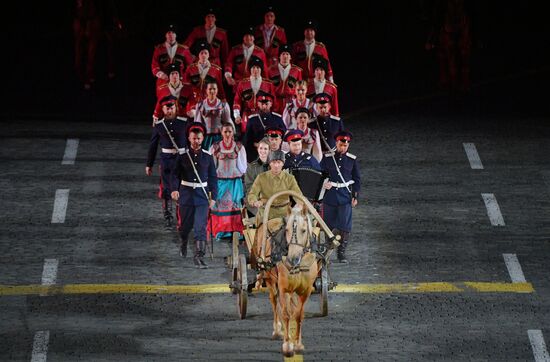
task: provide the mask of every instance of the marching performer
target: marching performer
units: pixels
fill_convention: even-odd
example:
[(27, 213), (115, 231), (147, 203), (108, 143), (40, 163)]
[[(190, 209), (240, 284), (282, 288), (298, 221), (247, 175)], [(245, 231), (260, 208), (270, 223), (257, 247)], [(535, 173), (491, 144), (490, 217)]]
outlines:
[(216, 10), (213, 8), (208, 8), (204, 13), (204, 25), (198, 26), (194, 28), (185, 41), (184, 45), (191, 49), (195, 56), (199, 55), (197, 51), (197, 44), (205, 42), (210, 45), (210, 62), (221, 67), (226, 62), (229, 51), (228, 39), (226, 30), (216, 26)]
[(275, 87), (275, 99), (274, 110), (279, 113), (282, 113), (287, 103), (292, 101), (292, 99), (295, 94), (296, 83), (302, 79), (302, 72), (301, 68), (295, 65), (291, 64), (291, 49), (289, 45), (284, 45), (279, 48), (279, 62), (272, 66), (268, 71), (268, 77)]
[(193, 61), (192, 56), (187, 46), (177, 43), (177, 33), (176, 26), (172, 24), (167, 26), (165, 34), (165, 42), (160, 44), (155, 47), (152, 59), (151, 68), (153, 74), (157, 79), (157, 87), (161, 80), (167, 81), (169, 73), (167, 71), (167, 67), (171, 64), (177, 64), (179, 67), (179, 71), (180, 75), (183, 75), (185, 70)]
[(218, 91), (218, 84), (215, 82), (211, 82), (206, 84), (206, 98), (196, 105), (196, 108), (194, 121), (201, 123), (206, 127), (206, 135), (202, 145), (203, 149), (208, 150), (212, 144), (221, 140), (221, 131), (222, 123), (234, 123), (231, 119), (229, 106), (227, 102), (221, 100), (217, 97)]
[(257, 26), (255, 30), (255, 34), (256, 44), (263, 49), (266, 54), (266, 58), (268, 62), (266, 65), (268, 67), (277, 64), (281, 46), (287, 44), (287, 39), (285, 29), (275, 24), (275, 10), (273, 6), (269, 6), (265, 9), (264, 16), (264, 24)]
[(206, 247), (206, 238), (209, 209), (214, 206), (218, 188), (215, 163), (210, 153), (202, 149), (201, 146), (206, 130), (202, 124), (194, 122), (189, 125), (187, 130), (189, 147), (178, 154), (171, 176), (171, 198), (178, 201), (178, 230), (181, 240), (180, 256), (186, 257), (189, 232), (193, 229), (195, 238), (194, 245), (194, 264), (201, 269), (207, 268), (204, 258)]
[(187, 146), (186, 129), (188, 123), (186, 118), (176, 116), (176, 97), (170, 95), (162, 99), (160, 102), (164, 116), (165, 117), (155, 122), (153, 129), (149, 147), (145, 172), (147, 176), (151, 176), (153, 172), (152, 170), (159, 144), (161, 148), (161, 155), (159, 168), (160, 176), (160, 180), (158, 196), (162, 201), (162, 205), (165, 221), (165, 225), (168, 227), (172, 225), (173, 218), (172, 211), (172, 203), (170, 195), (170, 175), (175, 165), (176, 157), (178, 150)]
[(349, 236), (352, 229), (352, 209), (358, 204), (358, 196), (361, 185), (360, 173), (356, 156), (348, 152), (349, 144), (352, 138), (352, 134), (347, 131), (341, 131), (335, 134), (336, 148), (325, 154), (320, 164), (323, 170), (329, 173), (329, 181), (324, 184), (326, 191), (323, 200), (323, 218), (327, 225), (341, 235), (341, 243), (337, 250), (337, 257), (340, 263), (348, 263), (345, 253), (349, 240)]

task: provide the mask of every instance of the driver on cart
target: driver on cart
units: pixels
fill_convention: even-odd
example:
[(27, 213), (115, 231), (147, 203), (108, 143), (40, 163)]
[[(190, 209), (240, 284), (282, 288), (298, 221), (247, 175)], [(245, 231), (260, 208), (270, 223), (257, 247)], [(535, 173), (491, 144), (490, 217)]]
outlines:
[[(301, 191), (294, 176), (283, 170), (283, 166), (285, 161), (285, 155), (283, 151), (276, 150), (270, 152), (268, 156), (269, 170), (257, 176), (247, 196), (248, 203), (252, 206), (258, 208), (258, 212), (256, 216), (256, 227), (259, 228), (263, 221), (265, 211), (264, 207), (270, 197), (281, 191), (286, 191), (290, 190), (302, 195)], [(285, 249), (278, 250), (277, 247), (283, 247), (287, 244), (282, 242), (284, 235), (284, 220), (290, 210), (291, 204), (289, 195), (282, 195), (274, 200), (270, 207), (269, 212), (267, 230), (270, 235), (274, 249), (272, 251), (272, 262), (278, 261), (281, 256), (285, 254)], [(258, 241), (258, 233), (256, 233), (256, 238)], [(300, 204), (302, 202), (295, 200)]]

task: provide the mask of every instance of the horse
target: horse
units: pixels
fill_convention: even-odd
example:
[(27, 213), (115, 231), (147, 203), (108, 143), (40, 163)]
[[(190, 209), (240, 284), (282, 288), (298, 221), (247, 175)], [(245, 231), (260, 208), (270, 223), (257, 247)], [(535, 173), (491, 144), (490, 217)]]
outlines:
[[(277, 300), (277, 273), (275, 268), (270, 268), (259, 272), (257, 276), (257, 282), (256, 287), (259, 289), (264, 282), (269, 293), (270, 303), (272, 307), (273, 317), (273, 326), (272, 339), (274, 340), (282, 338), (282, 324), (280, 320), (280, 312)], [(266, 259), (271, 260), (272, 248), (272, 244), (271, 242), (273, 234), (283, 227), (284, 223), (283, 219), (279, 218), (268, 220), (267, 234), (268, 233), (265, 253)], [(264, 231), (263, 227), (258, 227), (255, 236), (255, 238), (251, 252), (251, 264), (253, 269), (257, 269), (257, 261), (261, 254), (261, 249), (262, 241), (264, 238)]]
[[(276, 266), (277, 280), (277, 291), (281, 315), (284, 325), (284, 335), (282, 349), (283, 354), (287, 357), (291, 357), (296, 353), (301, 353), (305, 350), (302, 341), (302, 329), (305, 305), (314, 289), (314, 282), (318, 275), (320, 265), (317, 261), (316, 255), (311, 252), (311, 242), (313, 235), (312, 221), (307, 214), (307, 209), (297, 205), (292, 210), (286, 224), (285, 231), (288, 248), (288, 253)], [(296, 332), (293, 337), (290, 333), (290, 325), (292, 321), (296, 321)]]

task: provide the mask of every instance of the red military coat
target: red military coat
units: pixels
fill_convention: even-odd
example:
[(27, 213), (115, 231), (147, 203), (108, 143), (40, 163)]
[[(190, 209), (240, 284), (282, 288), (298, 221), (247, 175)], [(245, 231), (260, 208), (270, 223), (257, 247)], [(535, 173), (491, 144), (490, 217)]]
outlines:
[(293, 53), (292, 56), (293, 62), (297, 65), (302, 68), (302, 73), (303, 79), (308, 79), (314, 77), (314, 69), (312, 68), (313, 60), (317, 57), (322, 57), (328, 61), (328, 71), (326, 75), (327, 79), (332, 77), (333, 73), (329, 57), (328, 52), (324, 44), (320, 42), (315, 42), (314, 49), (310, 57), (307, 56), (306, 47), (304, 41), (298, 41), (293, 44), (292, 49)]
[(170, 57), (165, 43), (161, 43), (155, 47), (152, 60), (151, 66), (152, 74), (156, 77), (159, 71), (164, 72), (168, 77), (167, 69), (170, 64), (175, 63), (179, 65), (180, 69), (180, 75), (183, 75), (186, 69), (192, 62), (192, 56), (188, 48), (181, 44), (177, 43), (176, 51), (172, 59)]
[(218, 98), (225, 100), (226, 97), (222, 81), (222, 69), (218, 65), (211, 63), (210, 67), (207, 72), (204, 78), (201, 78), (199, 64), (197, 63), (192, 63), (187, 69), (185, 73), (183, 78), (184, 82), (190, 84), (194, 92), (197, 96), (196, 102), (198, 103), (202, 99), (206, 98), (206, 84), (212, 81), (216, 83), (218, 87)]
[(282, 45), (287, 44), (287, 39), (285, 31), (282, 27), (275, 25), (270, 37), (269, 41), (266, 41), (264, 34), (265, 25), (263, 24), (256, 27), (254, 36), (256, 45), (262, 48), (266, 54), (266, 57), (269, 62), (266, 66), (271, 66), (277, 64), (279, 61), (279, 47)]
[(194, 108), (196, 103), (196, 96), (193, 91), (191, 85), (189, 84), (182, 83), (183, 87), (178, 90), (170, 87), (169, 82), (170, 81), (160, 80), (161, 82), (156, 91), (157, 96), (157, 100), (154, 111), (153, 116), (160, 119), (164, 117), (164, 114), (160, 102), (164, 97), (172, 95), (178, 98), (177, 106), (177, 116), (188, 117), (187, 113)]
[[(238, 110), (242, 119), (241, 128), (244, 134), (246, 128), (246, 124), (248, 116), (257, 112), (257, 104), (256, 95), (252, 88), (251, 82), (249, 78), (244, 78), (237, 85), (234, 98), (233, 107), (233, 111)], [(267, 79), (263, 78), (258, 92), (262, 91), (270, 94), (274, 96), (276, 91), (274, 85)]]
[[(220, 66), (226, 62), (229, 51), (227, 31), (217, 26), (211, 43), (209, 43), (211, 47), (209, 54), (209, 61)], [(206, 28), (202, 25), (194, 28), (183, 44), (192, 49), (198, 43), (203, 42), (207, 42)]]
[(282, 81), (282, 75), (279, 68), (278, 63), (268, 69), (268, 77), (275, 87), (275, 101), (273, 107), (273, 111), (282, 114), (285, 106), (288, 102), (290, 102), (295, 94), (295, 86), (296, 82), (302, 79), (302, 69), (296, 65), (290, 64), (290, 68), (289, 73), (286, 79)]
[(322, 93), (328, 93), (331, 97), (331, 108), (330, 112), (332, 115), (339, 116), (338, 97), (338, 93), (336, 84), (332, 83), (327, 80), (325, 82), (324, 88), (318, 92), (316, 92), (314, 79), (308, 80), (308, 84), (307, 97), (312, 98), (315, 94)]
[[(228, 59), (224, 67), (225, 71), (231, 73), (235, 81), (239, 81), (245, 78), (250, 76), (248, 68), (248, 61), (244, 57), (244, 52), (243, 45), (241, 44), (232, 48), (229, 54)], [(264, 65), (264, 72), (267, 67), (267, 62), (265, 52), (259, 47), (255, 45), (251, 57), (256, 56), (261, 59)]]

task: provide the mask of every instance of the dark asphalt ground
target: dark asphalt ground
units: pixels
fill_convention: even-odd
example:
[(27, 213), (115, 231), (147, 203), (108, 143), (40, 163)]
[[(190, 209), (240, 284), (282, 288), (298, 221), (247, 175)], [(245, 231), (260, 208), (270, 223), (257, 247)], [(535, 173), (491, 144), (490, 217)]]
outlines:
[[(443, 95), (354, 113), (344, 120), (355, 136), (350, 151), (359, 157), (364, 191), (354, 212), (354, 231), (349, 249), (350, 265), (331, 267), (332, 278), (340, 283), (511, 282), (502, 254), (516, 254), (526, 280), (534, 287), (534, 293), (483, 293), (471, 290), (454, 293), (331, 293), (328, 317), (320, 317), (315, 294), (306, 309), (304, 360), (433, 361), (531, 361), (534, 357), (527, 330), (540, 330), (548, 344), (550, 337), (550, 127), (546, 97), (539, 91), (549, 74), (539, 73), (512, 80), (502, 80), (475, 87), (470, 97), (451, 103)], [(114, 283), (176, 285), (226, 283), (229, 277), (222, 260), (230, 251), (225, 243), (216, 244), (215, 259), (207, 271), (199, 271), (178, 255), (176, 232), (163, 228), (159, 201), (155, 198), (157, 178), (143, 175), (150, 128), (148, 123), (98, 116), (96, 121), (68, 121), (49, 118), (6, 119), (1, 138), (0, 159), (4, 168), (0, 178), (0, 286), (40, 284), (45, 258), (58, 259), (57, 284), (110, 284)], [(235, 298), (228, 293), (161, 295), (152, 294), (58, 295), (0, 295), (0, 361), (31, 361), (36, 331), (49, 331), (48, 361), (82, 361), (281, 360), (280, 343), (271, 341), (271, 313), (266, 294), (256, 294), (249, 299), (249, 318), (238, 320)], [(70, 189), (65, 223), (51, 224), (53, 200), (57, 189)], [(506, 225), (491, 226), (481, 193), (494, 193)], [(80, 139), (75, 165), (61, 165), (67, 137)], [(462, 145), (467, 141), (476, 145), (484, 170), (472, 170)]]

